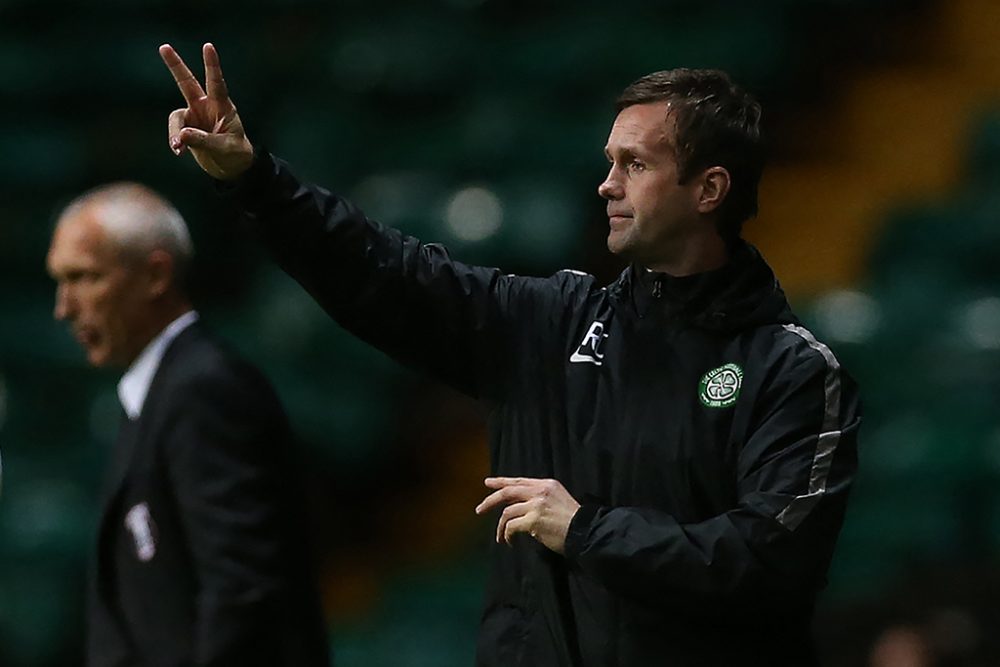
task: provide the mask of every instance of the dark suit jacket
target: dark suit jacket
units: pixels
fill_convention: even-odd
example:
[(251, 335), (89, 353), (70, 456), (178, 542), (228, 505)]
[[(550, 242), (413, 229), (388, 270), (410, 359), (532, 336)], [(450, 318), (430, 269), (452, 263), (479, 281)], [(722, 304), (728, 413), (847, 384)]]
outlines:
[(305, 667), (327, 665), (329, 649), (314, 576), (304, 539), (306, 528), (292, 459), (290, 428), (277, 398), (267, 381), (253, 368), (225, 351), (195, 324), (182, 332), (168, 347), (152, 383), (139, 419), (124, 420), (114, 455), (105, 505), (99, 528), (91, 585), (87, 665), (94, 667), (156, 666)]

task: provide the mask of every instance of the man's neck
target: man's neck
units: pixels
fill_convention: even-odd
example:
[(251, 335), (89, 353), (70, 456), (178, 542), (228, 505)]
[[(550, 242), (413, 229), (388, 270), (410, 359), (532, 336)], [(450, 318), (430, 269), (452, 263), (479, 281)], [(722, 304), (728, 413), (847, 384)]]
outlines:
[(185, 299), (180, 299), (171, 303), (170, 305), (157, 312), (157, 316), (154, 320), (156, 327), (153, 337), (157, 335), (170, 324), (179, 317), (192, 309), (191, 303)]
[(153, 340), (168, 326), (179, 317), (192, 309), (192, 304), (186, 299), (177, 299), (154, 310), (144, 329), (142, 336), (137, 338), (137, 348), (131, 356), (130, 365)]
[(674, 257), (661, 257), (644, 265), (650, 270), (676, 277), (682, 277), (711, 271), (722, 267), (729, 261), (729, 248), (723, 239), (717, 234), (696, 236), (688, 239), (683, 248), (679, 249)]

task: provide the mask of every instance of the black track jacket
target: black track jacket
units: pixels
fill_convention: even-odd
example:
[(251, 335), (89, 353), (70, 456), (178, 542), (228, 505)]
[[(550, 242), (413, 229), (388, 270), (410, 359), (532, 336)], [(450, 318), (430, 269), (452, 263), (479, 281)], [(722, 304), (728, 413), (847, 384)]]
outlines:
[(454, 261), (442, 246), (423, 243), (372, 221), (348, 201), (295, 179), (285, 164), (264, 153), (228, 194), (259, 229), (276, 260), (344, 327), (404, 363), (419, 368), (488, 405), (492, 474), (557, 479), (583, 505), (571, 523), (563, 557), (524, 535), (494, 548), (478, 643), (477, 665), (484, 667), (767, 665), (797, 667), (816, 664), (808, 632), (816, 593), (823, 585), (855, 472), (859, 406), (856, 387), (829, 349), (796, 321), (769, 267), (754, 248), (740, 242), (726, 267), (704, 274), (677, 279), (631, 267), (608, 287), (579, 272), (563, 271), (547, 278), (522, 277)]

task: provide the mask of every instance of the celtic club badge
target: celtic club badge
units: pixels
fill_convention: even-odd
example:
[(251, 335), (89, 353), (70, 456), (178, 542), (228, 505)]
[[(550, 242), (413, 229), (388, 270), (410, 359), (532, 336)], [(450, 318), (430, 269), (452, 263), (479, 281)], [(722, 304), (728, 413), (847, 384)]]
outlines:
[(743, 377), (743, 372), (740, 366), (733, 363), (729, 363), (707, 372), (701, 379), (699, 385), (699, 398), (705, 406), (715, 408), (722, 408), (730, 406), (735, 403), (739, 395)]

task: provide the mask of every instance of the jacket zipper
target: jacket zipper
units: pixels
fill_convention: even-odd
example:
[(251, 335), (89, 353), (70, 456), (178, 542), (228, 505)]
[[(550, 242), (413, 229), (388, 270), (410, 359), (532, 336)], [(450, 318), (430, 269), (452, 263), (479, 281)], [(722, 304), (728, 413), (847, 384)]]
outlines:
[(658, 299), (662, 296), (662, 279), (658, 278), (653, 282), (652, 297)]

